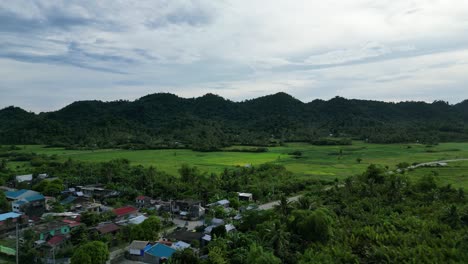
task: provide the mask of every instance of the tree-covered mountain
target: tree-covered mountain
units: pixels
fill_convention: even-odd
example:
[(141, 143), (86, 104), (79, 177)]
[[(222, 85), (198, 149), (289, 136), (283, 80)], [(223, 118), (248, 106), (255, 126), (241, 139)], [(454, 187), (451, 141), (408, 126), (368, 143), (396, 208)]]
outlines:
[(212, 94), (208, 94), (201, 97), (185, 99), (169, 93), (159, 93), (145, 96), (135, 101), (116, 101), (112, 102), (92, 101), (83, 101), (75, 102), (57, 111), (35, 114), (16, 107), (10, 107), (0, 110), (0, 144), (44, 144), (77, 147), (128, 147), (141, 148), (186, 147), (202, 150), (214, 150), (220, 147), (235, 144), (269, 145), (287, 141), (314, 141), (327, 136), (352, 138), (382, 143), (411, 142), (464, 141), (468, 140), (468, 101), (453, 105), (440, 101), (431, 103), (419, 102), (408, 102), (392, 103), (363, 100), (351, 100), (339, 97), (326, 101), (320, 100), (304, 103), (285, 93), (279, 93), (240, 102), (234, 102)]

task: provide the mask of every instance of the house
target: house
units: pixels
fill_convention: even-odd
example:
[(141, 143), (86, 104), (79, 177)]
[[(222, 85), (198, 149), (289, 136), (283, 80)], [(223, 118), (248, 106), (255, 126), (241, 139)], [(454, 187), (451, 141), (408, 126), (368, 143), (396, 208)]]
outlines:
[(10, 212), (6, 213), (0, 214), (0, 230), (1, 230), (7, 229), (13, 227), (13, 225), (12, 224), (17, 222), (19, 218), (23, 218), (23, 223), (27, 223), (28, 218), (26, 217), (28, 216), (20, 214), (13, 212)]
[(97, 232), (101, 235), (105, 235), (110, 234), (115, 235), (120, 229), (120, 227), (113, 223), (108, 223), (100, 225), (95, 228)]
[(176, 250), (170, 247), (160, 243), (157, 243), (152, 247), (146, 250), (144, 254), (144, 260), (143, 260), (145, 263), (158, 264), (166, 262), (176, 251)]
[(151, 200), (153, 200), (149, 197), (141, 195), (141, 196), (136, 197), (136, 200), (135, 201), (138, 207), (143, 207), (151, 205)]
[(187, 248), (190, 248), (191, 246), (190, 244), (182, 241), (179, 241), (175, 243), (172, 245), (172, 249), (173, 248), (177, 250), (183, 250)]
[[(209, 226), (204, 229), (204, 232), (205, 236), (208, 235), (210, 235), (214, 228), (218, 226), (212, 225)], [(227, 224), (225, 225), (224, 226), (227, 234), (228, 233), (232, 231), (235, 231), (236, 229), (234, 225), (230, 224)]]
[(135, 240), (129, 245), (129, 249), (128, 251), (130, 255), (137, 256), (144, 256), (144, 252), (149, 243), (149, 241), (143, 241)]
[(33, 180), (33, 176), (32, 174), (29, 174), (25, 175), (21, 175), (15, 176), (15, 179), (17, 183), (27, 182), (31, 182)]
[(75, 206), (75, 209), (79, 208), (83, 211), (87, 212), (91, 212), (98, 213), (102, 211), (101, 207), (102, 205), (102, 204), (94, 202), (85, 202), (79, 206)]
[(205, 208), (199, 205), (192, 205), (189, 210), (188, 213), (189, 217), (192, 219), (199, 219), (205, 215)]
[(132, 218), (128, 220), (128, 223), (131, 224), (137, 225), (142, 223), (149, 217), (147, 217), (143, 215), (139, 215), (139, 216)]
[(32, 229), (39, 237), (39, 240), (46, 241), (47, 241), (53, 237), (59, 235), (66, 236), (70, 233), (71, 229), (68, 223), (65, 223), (61, 221), (55, 221), (51, 222), (34, 226)]
[(68, 196), (68, 197), (64, 199), (61, 201), (60, 202), (61, 205), (66, 205), (71, 204), (77, 200), (79, 198), (75, 196)]
[(224, 224), (225, 223), (223, 219), (215, 218), (214, 217), (211, 221), (211, 224), (215, 226), (216, 227)]
[(87, 186), (76, 186), (76, 191), (81, 192), (82, 192), (84, 197), (89, 198), (102, 198), (107, 193), (106, 190), (107, 189), (102, 188), (101, 185), (89, 185)]
[(82, 224), (78, 221), (67, 219), (62, 220), (63, 223), (68, 224), (71, 229), (72, 229), (81, 225)]
[(211, 225), (207, 226), (204, 230), (204, 234), (211, 234), (212, 230), (217, 227), (223, 225), (225, 223), (223, 219), (213, 218), (211, 221)]
[(251, 193), (245, 193), (239, 192), (238, 195), (239, 200), (242, 201), (253, 201), (253, 194)]
[(44, 213), (45, 209), (45, 197), (41, 194), (37, 192), (31, 190), (21, 189), (23, 190), (10, 191), (6, 191), (5, 195), (8, 200), (11, 201), (12, 207), (12, 211), (18, 213), (24, 213), (29, 216), (40, 216)]
[(100, 184), (95, 184), (97, 185), (77, 186), (75, 187), (76, 195), (81, 196), (77, 194), (82, 194), (82, 196), (87, 198), (102, 199), (111, 197), (115, 197), (119, 196), (120, 193), (118, 191), (106, 189), (105, 190), (104, 185)]
[(47, 241), (47, 245), (55, 249), (61, 247), (59, 246), (63, 245), (66, 240), (66, 237), (62, 235), (58, 235), (54, 236), (50, 239)]
[(218, 201), (214, 203), (206, 205), (209, 207), (216, 206), (221, 206), (226, 208), (229, 207), (230, 203), (229, 200), (225, 199)]
[(201, 239), (202, 243), (201, 244), (202, 246), (206, 246), (212, 239), (211, 235), (205, 234)]
[(236, 229), (234, 225), (230, 224), (226, 224), (225, 227), (227, 233), (232, 232), (230, 231), (235, 231)]
[(194, 232), (182, 229), (181, 230), (177, 230), (166, 236), (167, 239), (178, 241), (182, 241), (187, 243), (191, 243), (194, 241), (200, 241), (200, 240), (203, 236), (204, 235), (200, 232)]
[(176, 212), (184, 211), (188, 212), (189, 211), (191, 207), (196, 205), (201, 206), (201, 202), (200, 201), (190, 200), (177, 200), (179, 201), (175, 201), (175, 203), (173, 207), (172, 208), (173, 212), (178, 213)]
[(114, 214), (116, 215), (117, 219), (125, 219), (130, 218), (137, 215), (138, 211), (137, 208), (136, 208), (132, 206), (124, 206), (126, 207), (117, 208), (113, 210)]

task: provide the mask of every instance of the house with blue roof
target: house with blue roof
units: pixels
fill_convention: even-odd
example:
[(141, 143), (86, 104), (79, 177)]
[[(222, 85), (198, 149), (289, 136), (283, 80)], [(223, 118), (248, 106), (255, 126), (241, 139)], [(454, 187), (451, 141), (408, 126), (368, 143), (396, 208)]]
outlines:
[(156, 244), (145, 251), (143, 261), (146, 263), (156, 264), (165, 263), (176, 251), (177, 250), (170, 247), (160, 243)]
[(23, 220), (27, 221), (27, 217), (17, 213), (13, 212), (10, 212), (6, 213), (0, 214), (0, 230), (10, 229), (13, 227), (14, 229), (15, 224), (18, 220), (19, 218), (23, 218)]
[(12, 211), (18, 213), (23, 213), (29, 216), (40, 216), (44, 213), (45, 209), (45, 197), (38, 192), (30, 190), (22, 189), (23, 190), (9, 191), (5, 192), (6, 197), (11, 203), (12, 207)]

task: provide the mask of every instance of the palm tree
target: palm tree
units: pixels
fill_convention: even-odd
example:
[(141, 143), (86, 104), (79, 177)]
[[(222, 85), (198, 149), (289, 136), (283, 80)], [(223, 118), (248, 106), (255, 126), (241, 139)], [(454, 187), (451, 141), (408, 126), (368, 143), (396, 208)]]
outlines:
[(286, 197), (285, 195), (281, 195), (280, 199), (279, 204), (275, 206), (275, 210), (282, 216), (287, 217), (292, 209), (290, 203)]
[(312, 202), (310, 198), (309, 197), (301, 196), (295, 203), (294, 205), (296, 209), (305, 210), (310, 210), (312, 207)]
[(286, 231), (286, 230), (285, 226), (278, 221), (275, 221), (273, 224), (272, 229), (270, 230), (272, 235), (269, 241), (269, 242), (273, 249), (276, 256), (278, 256), (283, 260), (285, 259), (288, 254), (287, 253), (289, 250), (290, 233)]

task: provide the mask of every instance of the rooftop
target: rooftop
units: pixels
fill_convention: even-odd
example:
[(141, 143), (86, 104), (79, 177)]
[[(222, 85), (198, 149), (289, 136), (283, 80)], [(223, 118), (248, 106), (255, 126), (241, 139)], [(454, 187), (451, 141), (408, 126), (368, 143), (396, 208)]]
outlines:
[(136, 225), (140, 224), (147, 219), (147, 217), (143, 215), (141, 215), (136, 217), (135, 217), (128, 220), (129, 223), (132, 224), (136, 224)]
[(199, 240), (203, 235), (203, 234), (199, 232), (195, 232), (184, 230), (178, 230), (166, 236), (169, 239), (180, 241), (183, 241), (189, 243), (195, 240)]
[(172, 248), (162, 244), (158, 243), (146, 251), (145, 252), (145, 253), (161, 258), (169, 258), (173, 255), (172, 254), (176, 252), (176, 250)]
[(109, 223), (101, 226), (96, 227), (99, 233), (104, 234), (106, 234), (114, 232), (119, 230), (120, 229), (117, 225), (113, 223)]
[(24, 194), (30, 190), (22, 189), (22, 190), (10, 191), (6, 191), (5, 193), (6, 197), (12, 199), (16, 199)]
[(78, 198), (74, 196), (70, 196), (64, 199), (65, 200), (60, 201), (60, 204), (63, 205), (69, 204), (76, 200)]
[(49, 246), (54, 246), (61, 243), (65, 238), (64, 236), (53, 236), (52, 238), (47, 241), (47, 244), (51, 245)]
[(147, 246), (149, 242), (150, 241), (144, 241), (134, 240), (129, 246), (130, 249), (139, 250), (145, 249)]
[(16, 213), (12, 212), (7, 212), (9, 213), (0, 214), (0, 221), (4, 221), (4, 220), (12, 218), (16, 218), (21, 217), (21, 214)]
[(27, 174), (29, 175), (20, 175), (16, 176), (16, 181), (19, 183), (27, 181), (32, 181), (33, 177), (33, 175), (31, 174)]
[(174, 244), (173, 245), (172, 247), (177, 250), (182, 250), (188, 248), (192, 247), (191, 246), (191, 245), (187, 243), (182, 241), (179, 241)]
[(45, 199), (45, 197), (41, 194), (35, 191), (24, 189), (20, 190), (14, 191), (6, 191), (5, 194), (7, 198), (14, 200), (24, 199), (29, 202)]
[(131, 206), (125, 206), (127, 207), (123, 207), (115, 209), (112, 211), (118, 216), (122, 216), (136, 212), (138, 210), (135, 207)]
[(52, 230), (55, 230), (64, 226), (68, 226), (69, 225), (60, 221), (53, 221), (51, 222), (42, 224), (32, 227), (33, 230), (39, 233), (48, 232)]

